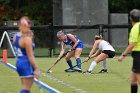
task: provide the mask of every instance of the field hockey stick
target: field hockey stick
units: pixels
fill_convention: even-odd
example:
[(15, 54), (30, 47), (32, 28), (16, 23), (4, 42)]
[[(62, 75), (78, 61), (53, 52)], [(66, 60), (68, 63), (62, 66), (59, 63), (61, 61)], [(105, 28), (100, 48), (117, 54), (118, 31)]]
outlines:
[[(74, 66), (71, 67), (74, 68), (75, 68), (75, 67), (87, 62), (90, 58), (86, 61), (84, 61), (79, 64), (78, 64)], [(69, 69), (65, 69), (67, 70), (71, 69), (71, 68), (67, 68)]]
[[(72, 68), (75, 68), (75, 67), (80, 65), (86, 62), (85, 60), (84, 62), (82, 62), (79, 64), (72, 66)], [(71, 69), (71, 68), (67, 68), (69, 69), (65, 69), (67, 70)]]
[[(68, 51), (62, 55), (58, 60), (56, 60), (56, 62), (47, 70), (47, 73), (49, 73), (52, 72), (50, 71), (63, 57), (66, 56), (67, 53), (71, 51)], [(72, 50), (71, 50), (72, 51)]]

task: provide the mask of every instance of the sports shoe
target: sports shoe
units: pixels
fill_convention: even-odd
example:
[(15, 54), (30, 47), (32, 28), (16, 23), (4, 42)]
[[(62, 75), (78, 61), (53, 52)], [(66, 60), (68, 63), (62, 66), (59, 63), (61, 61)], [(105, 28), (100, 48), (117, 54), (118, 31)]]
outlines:
[(83, 74), (92, 74), (92, 72), (87, 70), (88, 71), (83, 72)]
[(82, 72), (83, 71), (79, 68), (75, 68), (74, 70), (78, 72)]
[(72, 72), (76, 71), (72, 69), (69, 69), (65, 70), (65, 72)]
[(107, 69), (103, 69), (98, 73), (108, 73)]

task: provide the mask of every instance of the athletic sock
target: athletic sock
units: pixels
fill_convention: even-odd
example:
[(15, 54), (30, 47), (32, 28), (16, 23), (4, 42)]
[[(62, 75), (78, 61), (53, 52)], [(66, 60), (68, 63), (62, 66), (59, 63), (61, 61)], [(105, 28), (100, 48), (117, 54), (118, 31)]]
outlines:
[(137, 93), (138, 89), (138, 86), (136, 85), (131, 85), (131, 93)]
[(23, 89), (19, 92), (22, 93), (30, 93), (30, 91), (28, 90)]
[(77, 67), (81, 69), (81, 60), (82, 59), (78, 58), (76, 60), (78, 66)]
[(107, 59), (103, 60), (103, 61), (102, 65), (103, 69), (107, 69)]
[(68, 66), (69, 64), (70, 69), (73, 69), (72, 61), (70, 59), (68, 62), (67, 60)]
[(94, 60), (91, 64), (89, 69), (88, 70), (88, 71), (92, 71), (93, 69), (97, 64)]

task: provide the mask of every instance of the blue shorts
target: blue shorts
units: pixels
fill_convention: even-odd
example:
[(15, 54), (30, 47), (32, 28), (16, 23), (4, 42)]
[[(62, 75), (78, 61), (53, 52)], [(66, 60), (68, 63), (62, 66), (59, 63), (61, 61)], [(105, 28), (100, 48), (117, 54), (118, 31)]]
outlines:
[(34, 70), (27, 57), (21, 57), (17, 58), (16, 64), (17, 70), (18, 73), (21, 78), (35, 77), (34, 76)]
[(79, 44), (75, 47), (78, 48), (84, 48), (84, 46), (82, 42), (78, 43)]

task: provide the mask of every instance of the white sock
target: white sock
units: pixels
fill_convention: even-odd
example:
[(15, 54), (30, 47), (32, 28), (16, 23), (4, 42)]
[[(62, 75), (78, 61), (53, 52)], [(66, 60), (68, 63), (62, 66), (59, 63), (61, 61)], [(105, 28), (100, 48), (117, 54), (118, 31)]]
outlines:
[(92, 71), (93, 69), (97, 64), (95, 61), (93, 61), (90, 66), (88, 70), (88, 71)]
[(104, 59), (102, 65), (103, 69), (107, 69), (107, 59)]

